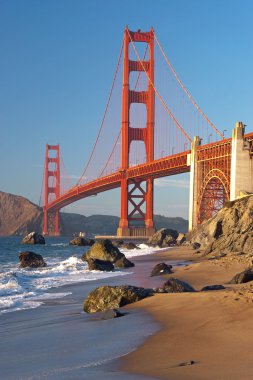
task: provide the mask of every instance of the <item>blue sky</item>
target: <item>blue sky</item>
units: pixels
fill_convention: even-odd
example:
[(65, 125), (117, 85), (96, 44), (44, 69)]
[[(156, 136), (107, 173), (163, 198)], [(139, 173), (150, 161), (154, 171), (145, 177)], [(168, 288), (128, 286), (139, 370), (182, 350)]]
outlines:
[[(46, 143), (52, 144), (59, 143), (68, 173), (76, 177), (81, 174), (94, 142), (104, 108), (121, 43), (124, 28), (149, 30), (152, 25), (170, 60), (186, 86), (208, 116), (220, 130), (228, 130), (227, 137), (236, 121), (240, 120), (247, 124), (247, 131), (253, 130), (253, 26), (252, 22), (253, 2), (249, 0), (188, 0), (126, 1), (28, 0), (0, 0), (0, 190), (22, 195), (37, 203), (39, 199)], [(165, 215), (188, 217), (188, 175), (160, 179), (155, 189), (155, 212)], [(119, 215), (119, 192), (116, 190), (69, 206), (68, 210), (82, 213), (86, 215), (101, 213)]]

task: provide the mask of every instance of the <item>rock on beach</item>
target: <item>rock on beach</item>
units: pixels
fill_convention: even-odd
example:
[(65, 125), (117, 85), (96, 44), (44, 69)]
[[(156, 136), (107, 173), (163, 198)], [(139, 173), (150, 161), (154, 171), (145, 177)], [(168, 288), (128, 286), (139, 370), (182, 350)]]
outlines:
[(102, 286), (98, 287), (91, 292), (85, 300), (83, 306), (83, 310), (88, 313), (94, 313), (100, 311), (106, 311), (104, 310), (119, 308), (131, 303), (136, 302), (149, 296), (153, 295), (153, 290), (144, 288), (127, 285), (120, 286)]

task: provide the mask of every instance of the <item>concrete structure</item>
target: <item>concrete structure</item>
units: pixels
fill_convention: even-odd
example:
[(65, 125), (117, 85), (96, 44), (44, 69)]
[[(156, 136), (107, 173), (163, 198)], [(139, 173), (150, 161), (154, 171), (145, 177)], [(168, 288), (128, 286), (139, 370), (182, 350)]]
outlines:
[(197, 179), (199, 175), (198, 171), (197, 160), (197, 147), (200, 146), (201, 141), (199, 137), (195, 136), (193, 141), (191, 145), (191, 153), (189, 153), (187, 158), (188, 162), (187, 162), (190, 167), (190, 176), (189, 197), (189, 230), (190, 232), (197, 223), (197, 190), (196, 192), (197, 186)]
[(232, 133), (232, 146), (231, 165), (230, 196), (230, 200), (234, 200), (242, 195), (242, 193), (253, 193), (253, 168), (250, 142), (246, 140), (244, 136), (245, 130), (245, 125), (241, 122), (237, 122), (235, 128)]
[(241, 122), (237, 122), (232, 134), (232, 138), (201, 146), (199, 137), (195, 137), (192, 143), (191, 149), (191, 153), (189, 153), (187, 163), (190, 167), (189, 222), (189, 231), (191, 231), (196, 225), (213, 216), (223, 205), (226, 200), (233, 200), (239, 197), (253, 193), (253, 174), (252, 151), (252, 134), (245, 135), (245, 125)]

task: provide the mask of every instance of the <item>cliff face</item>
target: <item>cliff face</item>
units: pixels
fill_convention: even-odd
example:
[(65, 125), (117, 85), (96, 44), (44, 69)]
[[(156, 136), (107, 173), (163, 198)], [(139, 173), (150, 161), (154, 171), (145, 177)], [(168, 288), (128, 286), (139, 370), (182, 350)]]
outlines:
[(3, 192), (0, 191), (0, 236), (11, 235), (23, 235), (35, 230), (41, 232), (43, 214), (42, 213), (42, 209), (28, 200), (23, 197)]
[[(15, 235), (25, 235), (33, 231), (41, 233), (43, 229), (43, 212), (42, 208), (34, 204), (24, 197), (11, 194), (0, 191), (0, 236)], [(81, 231), (91, 234), (110, 235), (115, 235), (119, 222), (119, 218), (115, 216), (105, 215), (94, 215), (87, 217), (83, 215), (68, 213), (60, 213), (61, 234), (65, 236), (70, 236)], [(187, 232), (188, 222), (182, 218), (170, 218), (158, 215), (154, 216), (155, 224), (157, 229), (164, 227), (178, 230), (180, 232)]]

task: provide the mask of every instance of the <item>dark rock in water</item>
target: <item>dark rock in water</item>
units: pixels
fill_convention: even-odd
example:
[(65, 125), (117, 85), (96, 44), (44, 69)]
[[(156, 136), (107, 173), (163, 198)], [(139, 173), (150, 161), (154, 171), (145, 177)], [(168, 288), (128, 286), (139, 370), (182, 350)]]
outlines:
[(115, 246), (112, 243), (109, 239), (104, 239), (106, 240), (100, 240), (96, 241), (94, 245), (86, 252), (86, 258), (88, 259), (90, 258), (97, 259), (105, 261), (110, 261), (113, 263), (117, 261), (123, 257), (125, 257), (125, 255), (119, 251), (119, 249)]
[(28, 267), (32, 268), (45, 267), (46, 265), (46, 264), (42, 256), (33, 252), (25, 251), (27, 252), (23, 252), (19, 253), (20, 267), (23, 268)]
[(102, 286), (98, 287), (91, 292), (88, 296), (84, 302), (83, 307), (84, 311), (88, 313), (93, 313), (99, 311), (105, 311), (105, 310), (118, 308), (126, 305), (140, 300), (149, 296), (153, 295), (153, 290), (126, 285), (121, 286)]
[(128, 243), (122, 245), (122, 249), (123, 248), (130, 250), (135, 249), (140, 249), (136, 244), (132, 242), (128, 242)]
[(32, 244), (32, 245), (36, 244), (40, 244), (44, 245), (45, 244), (45, 240), (43, 236), (42, 235), (35, 232), (32, 232), (23, 238), (22, 243), (23, 244)]
[(93, 259), (91, 258), (87, 260), (88, 265), (88, 269), (90, 270), (107, 271), (114, 271), (114, 265), (109, 261), (105, 261), (97, 259)]
[(166, 247), (171, 245), (176, 244), (176, 240), (179, 234), (178, 233), (176, 230), (163, 228), (158, 231), (148, 240), (148, 244), (152, 246)]
[(222, 290), (227, 289), (222, 285), (216, 284), (218, 285), (209, 285), (202, 288), (201, 291), (209, 291), (218, 290)]
[(117, 246), (115, 247), (120, 247), (124, 245), (124, 241), (122, 240), (117, 240), (113, 242), (113, 245)]
[(85, 246), (91, 246), (96, 242), (92, 239), (88, 239), (81, 237), (76, 237), (69, 242), (70, 245)]
[(151, 272), (151, 277), (165, 274), (169, 274), (173, 273), (172, 270), (172, 266), (165, 263), (160, 263), (156, 265), (155, 266)]
[(165, 282), (163, 286), (163, 289), (168, 293), (173, 293), (190, 292), (195, 292), (195, 289), (187, 283), (175, 278), (171, 278)]
[(124, 256), (122, 257), (118, 260), (114, 262), (114, 266), (117, 268), (125, 268), (134, 267), (135, 265), (134, 263), (129, 260)]
[(246, 283), (253, 280), (253, 272), (251, 268), (249, 268), (242, 272), (235, 275), (230, 282), (232, 284), (237, 284)]
[(192, 248), (196, 250), (200, 248), (201, 244), (197, 242), (193, 242), (195, 243), (192, 243)]

